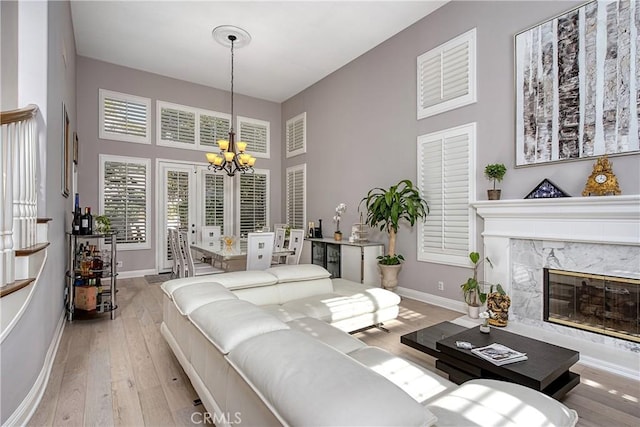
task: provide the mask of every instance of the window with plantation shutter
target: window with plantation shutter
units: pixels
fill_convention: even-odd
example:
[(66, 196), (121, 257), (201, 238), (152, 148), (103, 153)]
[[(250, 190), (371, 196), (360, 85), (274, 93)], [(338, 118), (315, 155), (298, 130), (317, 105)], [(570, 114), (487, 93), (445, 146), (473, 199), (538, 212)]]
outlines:
[(237, 119), (238, 137), (237, 141), (242, 141), (247, 143), (247, 148), (246, 150), (256, 157), (261, 158), (270, 158), (270, 122), (261, 120), (238, 116)]
[(225, 117), (210, 115), (203, 113), (199, 116), (200, 131), (199, 134), (199, 144), (208, 147), (217, 147), (217, 140), (222, 139), (226, 140), (229, 138), (230, 118)]
[(170, 170), (167, 173), (166, 181), (167, 189), (166, 187), (167, 219), (167, 226), (171, 228), (180, 229), (187, 229), (189, 222), (189, 176), (187, 172)]
[(151, 99), (100, 89), (99, 90), (99, 138), (106, 139), (148, 144), (152, 143), (150, 138), (151, 120), (150, 113), (151, 103)]
[(290, 167), (286, 169), (286, 222), (291, 228), (300, 229), (306, 229), (306, 164)]
[(306, 153), (306, 112), (301, 114), (286, 121), (286, 156), (287, 158)]
[(205, 110), (157, 100), (157, 120), (156, 124), (157, 140), (157, 145), (176, 148), (207, 151), (211, 151), (213, 146), (217, 151), (217, 140), (222, 139), (228, 139), (230, 126), (230, 115), (213, 111)]
[(447, 111), (476, 102), (476, 30), (475, 28), (417, 57), (417, 118), (420, 119)]
[(119, 249), (126, 250), (150, 248), (149, 229), (150, 203), (150, 159), (104, 155), (100, 155), (100, 191), (99, 196), (100, 212), (110, 219), (112, 229), (117, 232), (116, 239)]
[[(188, 214), (189, 196), (188, 192), (189, 186), (189, 177), (187, 172), (180, 171), (168, 170), (166, 180), (166, 190), (167, 194), (165, 200), (167, 204), (166, 214), (167, 216), (167, 227), (177, 229), (186, 229), (189, 223)], [(171, 250), (171, 246), (167, 238), (167, 252), (169, 261), (173, 259), (173, 254)]]
[(418, 239), (418, 260), (461, 266), (468, 266), (468, 253), (475, 249), (475, 215), (470, 205), (475, 194), (475, 144), (476, 124), (473, 123), (418, 137), (417, 167), (418, 171), (418, 186), (429, 206), (429, 213), (425, 221), (419, 224)]
[(259, 228), (269, 225), (269, 205), (268, 201), (269, 193), (269, 171), (256, 169), (254, 173), (248, 174), (240, 174), (238, 221), (240, 229), (239, 230), (241, 237), (246, 237), (247, 233), (252, 232)]
[(224, 204), (225, 200), (224, 193), (224, 175), (208, 173), (204, 175), (205, 182), (204, 221), (204, 226), (220, 226), (222, 231), (224, 228)]

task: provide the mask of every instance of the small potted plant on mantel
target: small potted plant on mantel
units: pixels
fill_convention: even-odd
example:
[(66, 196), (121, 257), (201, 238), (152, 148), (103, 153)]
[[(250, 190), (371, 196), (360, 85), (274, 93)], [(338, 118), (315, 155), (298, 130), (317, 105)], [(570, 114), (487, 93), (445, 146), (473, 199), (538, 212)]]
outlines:
[(484, 173), (485, 177), (489, 180), (493, 180), (493, 189), (488, 189), (488, 200), (500, 200), (501, 193), (501, 189), (496, 189), (496, 181), (501, 182), (507, 170), (505, 164), (490, 164), (485, 167)]
[(365, 223), (372, 227), (378, 227), (382, 231), (386, 231), (389, 236), (388, 254), (378, 257), (382, 286), (386, 289), (393, 291), (397, 288), (398, 282), (397, 276), (402, 266), (403, 256), (395, 252), (397, 231), (402, 220), (413, 226), (417, 220), (426, 216), (429, 211), (427, 203), (420, 195), (419, 191), (410, 180), (403, 180), (387, 189), (379, 188), (371, 189), (359, 204), (365, 203), (367, 214)]

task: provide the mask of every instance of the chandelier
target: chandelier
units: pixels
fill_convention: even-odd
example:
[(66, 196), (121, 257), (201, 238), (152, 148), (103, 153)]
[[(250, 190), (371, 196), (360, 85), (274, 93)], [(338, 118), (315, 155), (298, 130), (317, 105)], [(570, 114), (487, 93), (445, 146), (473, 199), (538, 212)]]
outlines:
[(216, 172), (220, 171), (232, 177), (238, 172), (245, 173), (254, 171), (253, 167), (257, 159), (246, 152), (247, 142), (235, 141), (235, 134), (233, 125), (234, 121), (234, 47), (242, 47), (249, 43), (251, 39), (250, 35), (244, 30), (233, 26), (226, 25), (214, 28), (212, 33), (215, 40), (219, 43), (226, 47), (230, 47), (231, 53), (231, 116), (230, 127), (227, 140), (222, 139), (217, 141), (219, 153), (207, 153), (206, 156), (209, 163), (208, 169)]

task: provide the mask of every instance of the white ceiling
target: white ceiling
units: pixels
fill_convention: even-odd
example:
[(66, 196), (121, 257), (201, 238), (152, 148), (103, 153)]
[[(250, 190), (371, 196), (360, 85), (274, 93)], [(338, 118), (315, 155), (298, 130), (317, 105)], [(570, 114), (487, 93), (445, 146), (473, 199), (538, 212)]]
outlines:
[(77, 53), (82, 56), (226, 90), (230, 89), (230, 50), (213, 41), (212, 28), (221, 25), (233, 25), (245, 29), (252, 37), (251, 44), (235, 51), (235, 92), (280, 103), (305, 89), (443, 5), (446, 1), (80, 1), (73, 0), (71, 6)]

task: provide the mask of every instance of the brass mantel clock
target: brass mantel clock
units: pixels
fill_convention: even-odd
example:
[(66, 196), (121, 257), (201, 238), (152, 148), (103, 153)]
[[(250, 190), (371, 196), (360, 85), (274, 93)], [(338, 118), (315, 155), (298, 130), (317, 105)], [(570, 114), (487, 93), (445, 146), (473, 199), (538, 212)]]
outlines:
[(581, 196), (591, 196), (595, 195), (599, 196), (608, 195), (620, 195), (621, 191), (616, 177), (612, 170), (612, 165), (609, 161), (606, 155), (597, 159), (597, 160), (593, 167), (593, 171), (587, 179), (587, 182)]

